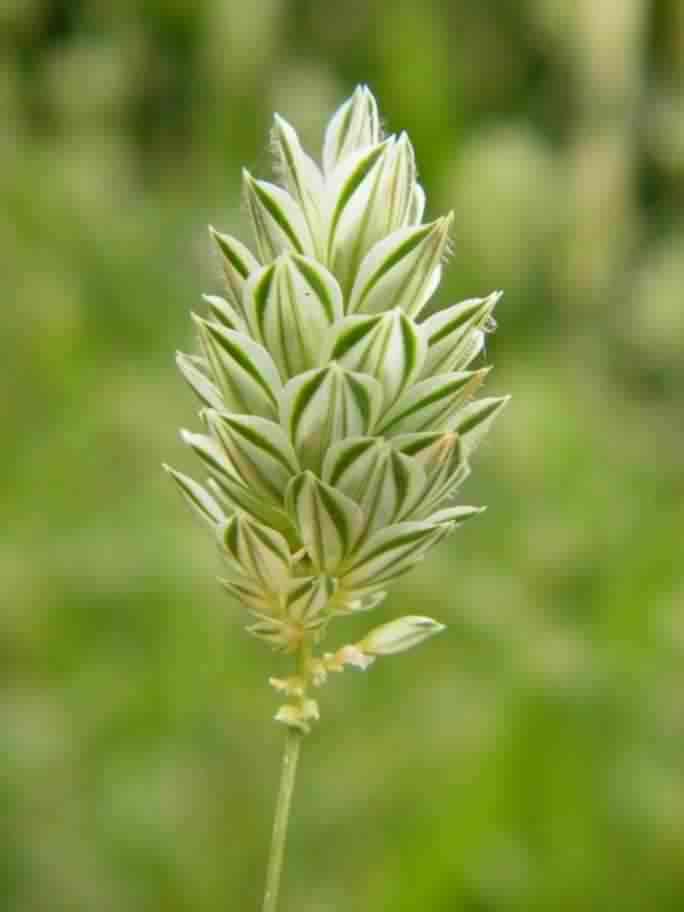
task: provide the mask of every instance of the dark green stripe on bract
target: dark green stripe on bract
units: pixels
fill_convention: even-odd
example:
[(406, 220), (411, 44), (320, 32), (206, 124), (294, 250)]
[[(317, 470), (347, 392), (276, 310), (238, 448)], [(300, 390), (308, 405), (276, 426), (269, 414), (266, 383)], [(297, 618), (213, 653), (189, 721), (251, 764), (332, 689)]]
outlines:
[(336, 160), (338, 159), (346, 141), (348, 136), (353, 117), (354, 110), (354, 106), (350, 103), (344, 113), (338, 134), (338, 139), (336, 153)]
[(275, 536), (273, 532), (269, 533), (265, 528), (252, 523), (250, 529), (255, 539), (260, 542), (262, 546), (273, 554), (277, 556), (277, 558), (285, 563), (286, 562), (286, 558), (282, 552), (281, 552), (274, 543), (273, 539)]
[[(307, 350), (306, 328), (303, 324), (304, 313), (299, 301), (290, 261), (287, 261), (280, 273), (280, 283), (277, 332), (279, 338), (280, 354), (287, 377), (297, 372), (296, 367), (299, 360)], [(284, 312), (283, 302), (287, 302), (287, 316)], [(287, 292), (283, 292), (283, 284), (287, 285)]]
[(404, 377), (402, 386), (406, 383), (407, 379), (416, 367), (417, 363), (417, 343), (415, 333), (412, 322), (406, 316), (402, 314), (399, 319), (405, 358), (405, 364)]
[(262, 567), (258, 547), (255, 543), (253, 535), (249, 534), (253, 531), (245, 523), (245, 528), (242, 529), (243, 559), (242, 563), (250, 573), (250, 575), (257, 578), (261, 578), (261, 572)]
[(288, 238), (297, 252), (302, 253), (303, 249), (299, 240), (292, 227), (277, 204), (271, 197), (265, 189), (255, 182), (252, 185), (261, 203)]
[(442, 432), (423, 432), (424, 436), (421, 435), (421, 439), (413, 441), (412, 443), (400, 446), (400, 451), (409, 457), (413, 457), (434, 445), (438, 441), (443, 437)]
[(254, 298), (256, 320), (262, 339), (264, 338), (264, 328), (265, 316), (269, 301), (269, 296), (272, 289), (275, 267), (272, 263), (264, 272), (255, 286), (253, 294)]
[(216, 302), (216, 300), (212, 295), (212, 300), (209, 301), (210, 310), (214, 317), (226, 328), (232, 331), (239, 331), (238, 324), (231, 321), (227, 315)]
[(213, 235), (223, 255), (240, 275), (243, 278), (247, 278), (249, 271), (248, 267), (240, 257), (234, 248), (228, 244), (226, 240), (218, 232), (214, 232)]
[(458, 425), (457, 429), (459, 434), (463, 435), (474, 429), (478, 425), (489, 418), (493, 414), (505, 403), (506, 399), (496, 399), (488, 403), (483, 403), (481, 408), (476, 410)]
[(406, 466), (402, 461), (397, 452), (392, 452), (390, 459), (390, 464), (389, 468), (392, 474), (394, 484), (398, 497), (398, 503), (401, 507), (406, 499), (409, 489), (409, 475)]
[(239, 537), (238, 525), (236, 519), (232, 518), (225, 526), (223, 534), (224, 541), (228, 550), (234, 555), (238, 555)]
[(461, 391), (465, 387), (475, 374), (470, 374), (465, 378), (455, 380), (422, 399), (411, 407), (397, 416), (387, 425), (383, 428), (384, 432), (399, 422), (411, 416), (432, 404), (440, 400)]
[(251, 361), (237, 344), (209, 326), (209, 331), (212, 337), (215, 341), (264, 391), (273, 404), (275, 404), (275, 398), (273, 392)]
[[(316, 494), (317, 483), (309, 481), (309, 491), (308, 493), (311, 498), (311, 527), (310, 531), (313, 542), (313, 547), (310, 553), (314, 564), (318, 563), (320, 565), (325, 564), (325, 556), (323, 550), (323, 535), (321, 515), (321, 503)], [(301, 536), (304, 538), (304, 531)]]
[(436, 530), (429, 528), (427, 529), (421, 529), (408, 532), (397, 538), (393, 539), (388, 543), (377, 547), (373, 550), (363, 555), (362, 559), (357, 561), (350, 569), (351, 572), (376, 559), (386, 553), (400, 550), (400, 552), (390, 566), (394, 564), (399, 560), (404, 558), (413, 545), (422, 541)]
[(349, 446), (337, 463), (329, 481), (332, 486), (336, 486), (340, 479), (351, 465), (363, 454), (372, 448), (376, 447), (378, 442), (376, 438), (367, 438)]
[(380, 318), (376, 317), (369, 317), (364, 321), (353, 325), (341, 335), (337, 339), (331, 355), (332, 360), (344, 357), (354, 346), (374, 329), (378, 323)]
[(452, 320), (445, 323), (442, 327), (429, 337), (428, 344), (432, 346), (443, 340), (455, 330), (460, 327), (465, 330), (469, 321), (476, 315), (482, 304), (482, 300), (477, 300), (470, 309), (467, 309), (454, 316)]
[(319, 271), (313, 267), (311, 263), (301, 257), (295, 257), (293, 262), (303, 277), (315, 293), (324, 308), (328, 320), (332, 323), (335, 317), (333, 303), (328, 288), (321, 278)]
[(353, 397), (364, 423), (364, 428), (368, 427), (370, 423), (371, 411), (371, 404), (369, 395), (367, 390), (352, 374), (348, 373), (345, 376), (348, 387)]
[(294, 478), (289, 484), (288, 489), (285, 506), (292, 518), (296, 518), (298, 514), (298, 504), (301, 494), (303, 485), (306, 479), (306, 473), (302, 473)]
[[(408, 545), (379, 571), (377, 578), (378, 582), (384, 582), (401, 572), (401, 569), (397, 571), (396, 566), (412, 556), (411, 554), (412, 548)], [(423, 533), (423, 541), (430, 536), (430, 533)], [(404, 570), (410, 569), (407, 567), (403, 567)], [(416, 555), (416, 560), (419, 558)]]
[(302, 188), (299, 181), (299, 176), (295, 161), (293, 157), (289, 142), (285, 140), (282, 130), (279, 142), (280, 149), (287, 164), (292, 182), (296, 188), (299, 199), (302, 200)]
[(392, 254), (382, 261), (381, 268), (378, 269), (370, 279), (363, 290), (359, 300), (361, 303), (375, 285), (379, 282), (382, 277), (399, 262), (416, 248), (428, 237), (435, 227), (432, 223), (418, 229), (404, 241), (396, 247)]
[(329, 372), (329, 368), (322, 368), (302, 386), (295, 400), (290, 420), (290, 432), (294, 436), (303, 414), (307, 407), (327, 378)]
[(347, 180), (338, 198), (330, 225), (330, 238), (332, 239), (342, 213), (353, 194), (363, 181), (381, 155), (382, 155), (386, 147), (386, 141), (372, 149), (359, 161)]
[(342, 551), (345, 555), (349, 550), (351, 542), (351, 532), (346, 516), (329, 492), (321, 485), (317, 485), (317, 488), (320, 500), (334, 525), (342, 544)]
[(286, 605), (289, 607), (295, 602), (309, 593), (311, 588), (311, 579), (306, 579), (303, 583), (299, 584), (287, 594), (286, 601)]
[[(198, 397), (209, 406), (213, 406), (217, 399), (220, 399), (220, 394), (218, 389), (212, 380), (201, 370), (195, 366), (189, 358), (181, 353), (177, 354), (177, 365), (183, 377)], [(210, 401), (205, 394), (203, 388), (204, 386), (208, 387), (209, 396), (214, 398), (214, 402)]]
[(206, 507), (198, 497), (192, 486), (186, 482), (185, 478), (179, 473), (172, 472), (172, 477), (181, 489), (204, 514), (207, 515)]
[(227, 474), (227, 467), (214, 458), (210, 451), (202, 448), (191, 443), (192, 448), (209, 467), (222, 476)]
[(222, 417), (221, 421), (226, 425), (237, 435), (242, 437), (249, 442), (269, 455), (289, 472), (295, 471), (278, 448), (272, 445), (268, 440), (257, 433), (248, 426), (240, 423), (228, 417)]

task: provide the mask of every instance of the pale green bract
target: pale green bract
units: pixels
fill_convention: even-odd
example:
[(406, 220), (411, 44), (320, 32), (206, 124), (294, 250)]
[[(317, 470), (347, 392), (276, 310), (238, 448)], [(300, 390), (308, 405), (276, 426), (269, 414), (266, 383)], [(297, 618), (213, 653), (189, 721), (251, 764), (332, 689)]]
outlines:
[[(208, 316), (196, 318), (200, 354), (178, 354), (178, 367), (202, 404), (203, 433), (182, 431), (183, 440), (198, 454), (208, 479), (202, 484), (169, 468), (184, 497), (212, 529), (227, 561), (223, 584), (255, 616), (249, 631), (278, 650), (293, 652), (320, 644), (333, 617), (371, 609), (384, 598), (386, 586), (421, 561), (429, 549), (480, 509), (452, 503), (469, 470), (469, 458), (508, 398), (474, 398), (490, 369), (471, 365), (480, 353), (500, 293), (468, 300), (423, 318), (424, 309), (439, 284), (452, 215), (423, 223), (425, 195), (417, 181), (413, 148), (406, 135), (382, 137), (375, 98), (361, 86), (333, 115), (325, 134), (321, 167), (303, 150), (294, 129), (277, 115), (272, 135), (279, 184), (258, 180), (244, 172), (244, 198), (254, 233), (254, 252), (237, 240), (211, 229), (225, 273), (225, 296), (207, 295)], [(347, 664), (365, 667), (377, 656), (403, 651), (443, 628), (428, 618), (406, 617), (377, 628), (358, 643), (308, 660), (313, 684)], [(279, 709), (278, 720), (305, 728), (318, 712), (315, 701), (304, 699), (307, 681), (273, 679), (274, 686), (300, 702)]]

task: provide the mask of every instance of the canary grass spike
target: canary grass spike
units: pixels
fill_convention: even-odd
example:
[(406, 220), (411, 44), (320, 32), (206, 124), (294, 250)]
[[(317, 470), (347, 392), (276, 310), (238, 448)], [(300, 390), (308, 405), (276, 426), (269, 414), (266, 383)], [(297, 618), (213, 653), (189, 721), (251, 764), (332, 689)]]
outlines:
[(177, 353), (178, 368), (200, 402), (203, 431), (182, 431), (182, 439), (200, 459), (205, 478), (199, 481), (168, 469), (186, 500), (211, 528), (227, 565), (221, 583), (253, 615), (248, 631), (275, 650), (300, 656), (299, 667), (292, 679), (273, 679), (288, 702), (277, 711), (275, 719), (302, 733), (319, 717), (308, 691), (347, 665), (365, 668), (377, 657), (402, 652), (444, 629), (430, 618), (406, 617), (375, 628), (362, 640), (325, 653), (322, 647), (339, 617), (372, 609), (384, 598), (387, 585), (417, 564), (433, 546), (482, 509), (455, 502), (476, 448), (507, 401), (506, 397), (475, 398), (491, 369), (475, 365), (501, 292), (456, 303), (426, 316), (425, 308), (438, 288), (453, 214), (423, 222), (425, 195), (417, 180), (414, 150), (406, 134), (383, 136), (374, 95), (363, 85), (334, 114), (325, 133), (320, 164), (304, 150), (292, 125), (276, 114), (272, 134), (276, 183), (243, 172), (243, 194), (253, 236), (249, 244), (209, 228), (226, 282), (221, 294), (205, 295), (206, 313), (194, 317), (199, 347), (194, 355)]
[(209, 228), (225, 280), (222, 295), (205, 295), (206, 314), (193, 316), (198, 339), (196, 354), (176, 353), (178, 368), (200, 403), (201, 431), (181, 430), (181, 438), (199, 459), (205, 477), (201, 482), (165, 465), (184, 498), (211, 530), (225, 562), (220, 584), (252, 616), (247, 631), (277, 652), (288, 653), (297, 660), (291, 676), (268, 679), (283, 702), (273, 717), (288, 729), (262, 912), (276, 912), (289, 812), (301, 740), (319, 719), (319, 705), (310, 692), (347, 667), (366, 670), (379, 658), (406, 651), (445, 629), (428, 616), (404, 616), (373, 628), (360, 640), (325, 652), (324, 645), (339, 618), (373, 609), (385, 599), (387, 586), (422, 560), (431, 548), (484, 508), (455, 503), (475, 451), (508, 397), (476, 398), (491, 368), (474, 363), (483, 350), (485, 334), (497, 327), (492, 315), (501, 292), (456, 303), (428, 315), (425, 309), (439, 286), (453, 215), (424, 222), (425, 194), (417, 179), (414, 150), (406, 134), (383, 136), (376, 101), (367, 86), (360, 86), (332, 117), (325, 133), (320, 164), (304, 150), (293, 127), (276, 114), (272, 134), (275, 184), (243, 172), (243, 196), (252, 231), (251, 245)]

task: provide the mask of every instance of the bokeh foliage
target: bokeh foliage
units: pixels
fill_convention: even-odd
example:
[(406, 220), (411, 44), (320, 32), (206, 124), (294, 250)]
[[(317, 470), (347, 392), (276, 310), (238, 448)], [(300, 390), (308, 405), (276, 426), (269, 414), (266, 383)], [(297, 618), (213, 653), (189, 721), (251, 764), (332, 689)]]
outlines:
[[(173, 367), (172, 350), (188, 347), (188, 308), (220, 284), (204, 225), (240, 233), (239, 167), (267, 176), (269, 114), (277, 109), (311, 139), (357, 81), (371, 84), (392, 130), (407, 129), (415, 144), (433, 215), (455, 208), (454, 254), (437, 304), (503, 287), (498, 334), (488, 339), (492, 392), (513, 391), (514, 401), (485, 446), (467, 493), (491, 507), (396, 588), (376, 621), (401, 613), (428, 613), (449, 623), (449, 632), (415, 653), (378, 662), (369, 674), (337, 678), (323, 695), (324, 721), (305, 747), (283, 906), (305, 912), (357, 909), (505, 912), (509, 910), (680, 910), (684, 902), (684, 579), (682, 572), (684, 339), (684, 6), (677, 0), (409, 0), (333, 3), (310, 0), (0, 0), (0, 246), (3, 264), (1, 501), (0, 894), (6, 912), (143, 912), (258, 908), (282, 734), (268, 719), (276, 704), (265, 680), (279, 665), (241, 631), (243, 616), (215, 587), (216, 555), (157, 467), (163, 458), (189, 467), (174, 429), (191, 421), (193, 405)], [(350, 639), (369, 624), (349, 622)]]

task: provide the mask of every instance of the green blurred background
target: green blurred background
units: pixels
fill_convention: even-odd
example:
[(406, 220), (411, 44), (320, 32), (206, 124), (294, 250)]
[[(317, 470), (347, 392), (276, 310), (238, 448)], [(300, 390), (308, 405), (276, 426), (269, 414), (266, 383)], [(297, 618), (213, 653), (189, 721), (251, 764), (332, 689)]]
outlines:
[[(265, 680), (284, 666), (242, 632), (243, 616), (212, 581), (219, 565), (213, 548), (159, 470), (162, 459), (191, 468), (175, 429), (193, 422), (194, 404), (173, 367), (173, 350), (191, 345), (188, 310), (220, 283), (205, 224), (247, 236), (238, 187), (240, 165), (268, 177), (270, 112), (283, 113), (316, 151), (325, 120), (359, 81), (371, 84), (390, 130), (406, 129), (415, 143), (431, 216), (455, 208), (454, 253), (437, 304), (504, 287), (497, 334), (488, 338), (492, 393), (514, 392), (514, 400), (479, 455), (466, 498), (491, 508), (396, 586), (376, 622), (401, 613), (427, 613), (449, 623), (448, 633), (412, 654), (377, 662), (370, 673), (337, 676), (322, 694), (323, 721), (304, 747), (282, 910), (430, 912), (677, 910), (684, 909), (684, 577), (682, 573), (684, 345), (684, 10), (681, 0), (349, 0), (331, 3), (297, 0), (0, 0), (0, 231), (2, 307), (0, 630), (3, 684), (0, 706), (0, 908), (9, 912), (211, 912), (259, 908), (283, 732), (269, 720), (277, 704)], [(343, 641), (368, 628), (364, 617), (336, 628)]]

